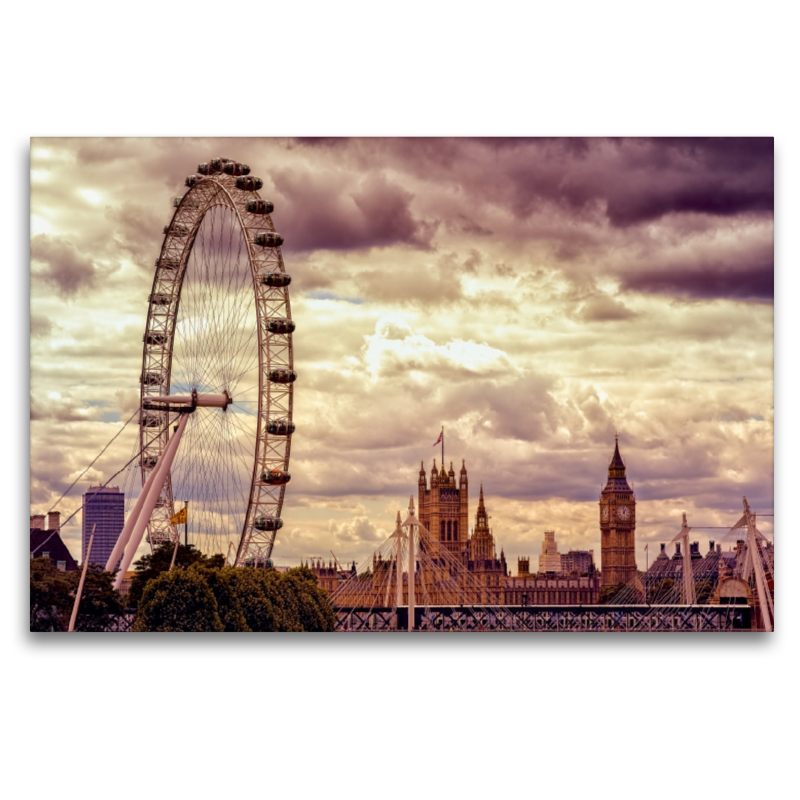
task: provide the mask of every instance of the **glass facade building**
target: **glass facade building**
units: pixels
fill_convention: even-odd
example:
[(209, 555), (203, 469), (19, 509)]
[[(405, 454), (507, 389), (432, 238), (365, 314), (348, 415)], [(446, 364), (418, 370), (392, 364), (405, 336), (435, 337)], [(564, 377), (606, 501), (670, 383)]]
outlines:
[[(86, 562), (86, 554), (93, 526), (96, 525), (95, 534), (89, 559), (91, 563), (99, 564), (104, 567), (124, 526), (124, 505), (125, 495), (116, 487), (92, 487), (83, 495), (82, 536), (82, 563)], [(118, 562), (115, 568), (120, 567)]]

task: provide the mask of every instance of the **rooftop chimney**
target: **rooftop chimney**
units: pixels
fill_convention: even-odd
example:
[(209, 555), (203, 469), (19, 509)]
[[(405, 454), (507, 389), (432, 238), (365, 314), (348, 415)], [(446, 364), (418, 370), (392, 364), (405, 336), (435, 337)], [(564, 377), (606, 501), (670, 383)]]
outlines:
[(44, 525), (45, 517), (43, 514), (39, 514), (35, 515), (30, 515), (30, 530), (40, 529), (44, 529)]
[(47, 530), (60, 530), (60, 511), (53, 511), (48, 513), (47, 522)]
[(709, 552), (713, 552), (715, 548), (715, 542), (714, 540), (710, 540), (709, 545)]

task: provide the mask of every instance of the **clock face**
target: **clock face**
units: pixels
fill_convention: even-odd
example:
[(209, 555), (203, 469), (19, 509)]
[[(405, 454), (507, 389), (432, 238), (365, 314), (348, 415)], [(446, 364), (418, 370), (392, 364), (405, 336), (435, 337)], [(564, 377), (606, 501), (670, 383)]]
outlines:
[(606, 505), (601, 508), (601, 519), (606, 522), (609, 518), (609, 509)]
[(630, 515), (630, 507), (622, 505), (617, 510), (617, 514), (620, 520), (625, 520), (629, 519)]

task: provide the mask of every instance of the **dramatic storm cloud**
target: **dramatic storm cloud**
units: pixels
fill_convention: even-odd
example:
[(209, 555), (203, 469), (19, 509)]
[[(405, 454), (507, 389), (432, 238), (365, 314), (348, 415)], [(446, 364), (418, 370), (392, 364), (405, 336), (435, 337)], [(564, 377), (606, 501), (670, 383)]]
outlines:
[[(599, 550), (598, 498), (617, 433), (637, 498), (637, 556), (644, 567), (643, 544), (672, 539), (684, 510), (696, 526), (733, 524), (740, 514), (743, 494), (757, 510), (772, 511), (773, 493), (773, 147), (772, 139), (221, 139), (34, 139), (31, 154), (31, 511), (45, 512), (137, 409), (144, 329), (155, 260), (185, 176), (210, 157), (227, 156), (246, 162), (265, 182), (260, 194), (276, 203), (272, 221), (286, 239), (282, 249), (291, 284), (296, 372), (291, 477), (274, 554), (278, 564), (334, 552), (342, 560), (364, 560), (393, 528), (395, 515), (416, 491), (420, 460), (430, 474), (434, 440), (444, 424), (446, 466), (466, 460), (473, 503), (482, 481), (496, 540), (516, 567), (516, 555), (538, 555), (544, 529), (553, 527), (562, 552), (573, 547)], [(109, 479), (135, 453), (137, 430), (130, 426), (58, 507), (66, 514), (76, 508), (86, 487)], [(64, 532), (73, 552), (78, 552), (79, 517)]]

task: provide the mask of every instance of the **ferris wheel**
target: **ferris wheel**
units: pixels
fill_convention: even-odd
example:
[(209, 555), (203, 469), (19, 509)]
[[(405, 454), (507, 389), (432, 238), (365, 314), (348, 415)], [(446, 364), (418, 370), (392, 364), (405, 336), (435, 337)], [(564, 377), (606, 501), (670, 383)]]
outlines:
[(280, 249), (283, 239), (272, 224), (273, 203), (258, 196), (264, 181), (251, 175), (248, 165), (220, 157), (198, 165), (197, 173), (186, 177), (187, 192), (174, 200), (175, 213), (167, 226), (155, 270), (143, 342), (141, 382), (140, 465), (143, 485), (158, 468), (173, 436), (179, 440), (146, 524), (150, 549), (183, 536), (174, 520), (187, 503), (191, 542), (206, 553), (222, 553), (237, 566), (266, 563), (282, 521), (280, 516), (289, 475), (294, 372), (289, 284)]

